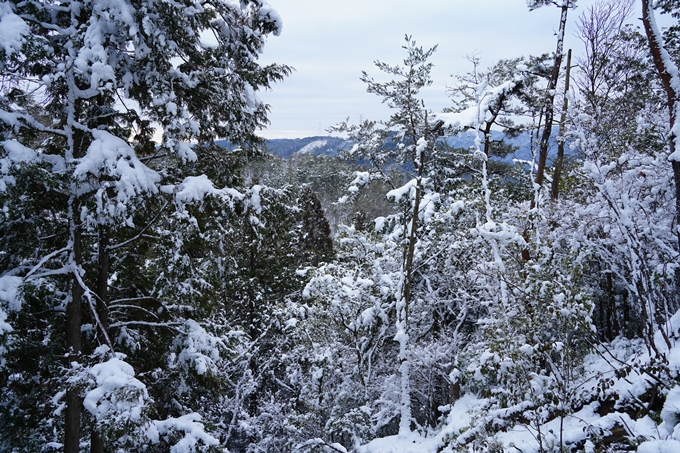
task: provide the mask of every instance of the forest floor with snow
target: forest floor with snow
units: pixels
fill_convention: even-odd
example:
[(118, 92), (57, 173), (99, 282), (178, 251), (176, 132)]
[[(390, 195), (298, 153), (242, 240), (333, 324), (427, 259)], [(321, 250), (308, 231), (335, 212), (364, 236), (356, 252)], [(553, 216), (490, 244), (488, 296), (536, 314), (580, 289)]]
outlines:
[[(434, 432), (423, 433), (415, 432), (376, 439), (361, 447), (360, 453), (442, 453), (460, 451), (479, 451), (469, 449), (469, 441), (473, 436), (488, 435), (483, 451), (532, 453), (568, 451), (599, 452), (637, 451), (641, 453), (680, 453), (680, 386), (678, 382), (680, 374), (680, 311), (665, 324), (665, 335), (658, 329), (654, 339), (654, 346), (665, 359), (665, 379), (658, 374), (659, 367), (653, 358), (657, 354), (642, 339), (630, 340), (619, 338), (610, 343), (598, 345), (597, 350), (586, 356), (583, 366), (573, 378), (572, 394), (581, 396), (581, 404), (571, 404), (572, 410), (567, 409), (562, 417), (553, 417), (544, 423), (535, 423), (542, 416), (541, 408), (531, 404), (530, 394), (525, 403), (510, 408), (494, 409), (489, 408), (489, 399), (470, 393), (463, 394), (450, 409), (442, 427)], [(514, 411), (516, 416), (514, 423), (508, 424), (509, 414)], [(502, 427), (494, 432), (493, 426)], [(670, 341), (670, 349), (664, 336)]]

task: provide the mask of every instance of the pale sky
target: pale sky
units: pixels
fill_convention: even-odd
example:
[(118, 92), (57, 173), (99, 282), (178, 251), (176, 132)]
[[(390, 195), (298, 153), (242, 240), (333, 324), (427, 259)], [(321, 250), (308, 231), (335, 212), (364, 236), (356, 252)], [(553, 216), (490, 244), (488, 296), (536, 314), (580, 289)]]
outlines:
[[(283, 18), (282, 35), (270, 37), (261, 56), (261, 63), (284, 63), (297, 69), (284, 81), (275, 85), (272, 91), (259, 93), (260, 98), (271, 106), (270, 126), (260, 134), (268, 138), (293, 138), (327, 134), (324, 130), (349, 116), (351, 122), (358, 122), (361, 116), (365, 119), (386, 119), (390, 112), (377, 96), (366, 93), (365, 86), (359, 79), (363, 69), (378, 80), (385, 79), (372, 62), (379, 60), (392, 64), (401, 63), (405, 55), (403, 48), (405, 34), (410, 34), (421, 47), (439, 46), (431, 61), (435, 64), (432, 74), (434, 83), (423, 95), (427, 106), (436, 112), (451, 104), (445, 93), (446, 88), (452, 81), (451, 74), (462, 74), (473, 69), (466, 56), (477, 52), (483, 69), (500, 59), (554, 52), (560, 11), (557, 7), (548, 6), (529, 12), (524, 0), (268, 0)], [(594, 0), (579, 0), (577, 9), (569, 12), (565, 50), (572, 46), (575, 54), (581, 53), (582, 44), (573, 35), (576, 19)], [(637, 4), (634, 18), (639, 16)]]

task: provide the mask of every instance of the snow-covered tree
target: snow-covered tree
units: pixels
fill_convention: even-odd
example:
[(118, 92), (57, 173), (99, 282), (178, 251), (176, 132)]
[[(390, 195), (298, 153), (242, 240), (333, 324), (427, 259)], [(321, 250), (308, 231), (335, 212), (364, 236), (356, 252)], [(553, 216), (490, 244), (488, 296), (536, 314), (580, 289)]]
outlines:
[[(116, 322), (109, 295), (111, 288), (134, 288), (135, 283), (116, 279), (129, 276), (116, 272), (131, 248), (137, 251), (158, 219), (172, 206), (180, 213), (189, 202), (200, 202), (204, 195), (218, 191), (204, 177), (189, 175), (177, 182), (164, 168), (171, 164), (195, 161), (200, 153), (189, 142), (210, 143), (219, 136), (238, 142), (258, 141), (253, 131), (266, 122), (267, 107), (254, 93), (287, 75), (288, 67), (276, 65), (262, 66), (256, 61), (268, 35), (281, 32), (281, 19), (270, 6), (260, 0), (236, 3), (231, 1), (170, 3), (166, 2), (2, 2), (0, 12), (4, 38), (0, 50), (2, 77), (1, 107), (3, 228), (5, 241), (9, 244), (24, 236), (34, 238), (30, 247), (16, 244), (3, 264), (0, 277), (10, 296), (4, 298), (11, 316), (33, 318), (28, 324), (17, 323), (5, 343), (8, 350), (25, 344), (24, 329), (37, 321), (45, 326), (44, 346), (61, 350), (62, 363), (41, 368), (47, 387), (31, 396), (37, 407), (47, 407), (51, 398), (58, 409), (42, 426), (17, 426), (11, 419), (15, 406), (1, 420), (14, 426), (8, 445), (34, 450), (60, 445), (67, 453), (78, 452), (80, 442), (89, 438), (94, 452), (119, 442), (157, 442), (178, 438), (174, 431), (186, 433), (182, 442), (193, 450), (197, 442), (212, 446), (214, 439), (204, 433), (196, 415), (186, 414), (158, 423), (147, 439), (101, 438), (116, 419), (102, 414), (102, 404), (81, 404), (89, 385), (100, 385), (97, 364), (123, 359), (115, 353), (135, 311), (153, 317), (155, 308), (138, 305), (144, 300), (154, 303), (144, 288), (137, 288), (131, 304), (118, 299), (115, 313), (124, 312), (125, 321)], [(131, 420), (144, 424), (148, 403), (140, 403)], [(23, 379), (35, 379), (14, 362), (6, 368)], [(177, 328), (179, 336), (193, 336), (197, 329), (174, 319), (186, 328)], [(163, 134), (159, 147), (151, 141), (155, 125)], [(29, 312), (32, 297), (43, 309)], [(131, 369), (122, 363), (117, 369), (129, 376)], [(130, 390), (131, 401), (144, 394)]]
[[(417, 264), (414, 260), (422, 226), (428, 222), (438, 203), (438, 195), (431, 190), (431, 182), (428, 178), (443, 122), (432, 121), (433, 116), (418, 96), (420, 90), (432, 83), (430, 76), (432, 64), (427, 61), (437, 47), (425, 50), (407, 35), (405, 48), (407, 55), (402, 64), (393, 66), (377, 60), (376, 65), (381, 71), (396, 78), (386, 82), (378, 82), (364, 71), (362, 79), (367, 85), (367, 91), (379, 96), (393, 111), (390, 119), (383, 124), (367, 121), (357, 126), (340, 125), (339, 130), (348, 132), (355, 145), (348, 154), (370, 160), (376, 171), (358, 173), (349, 189), (351, 193), (355, 193), (372, 179), (380, 179), (392, 184), (393, 190), (387, 193), (387, 197), (400, 204), (401, 210), (398, 221), (394, 226), (400, 236), (403, 258), (396, 297), (396, 330), (395, 339), (400, 345), (399, 359), (400, 379), (400, 434), (410, 432), (412, 422), (410, 380), (410, 360), (409, 355), (411, 328), (409, 320), (414, 303), (413, 291)], [(407, 166), (412, 179), (400, 188), (389, 180), (385, 166), (390, 163)], [(387, 146), (387, 140), (393, 141), (392, 146)]]
[[(660, 30), (656, 23), (654, 4), (648, 0), (642, 0), (642, 18), (647, 39), (655, 67), (666, 95), (666, 102), (669, 114), (668, 127), (669, 131), (668, 136), (669, 158), (674, 173), (675, 193), (676, 219), (675, 223), (676, 233), (680, 246), (680, 231), (678, 231), (680, 220), (680, 135), (678, 128), (678, 119), (680, 111), (680, 66), (677, 61), (673, 59), (667, 48)], [(677, 6), (672, 6), (670, 2), (665, 2), (660, 5), (664, 12), (673, 14), (676, 18), (680, 15)]]
[(552, 133), (554, 113), (554, 104), (555, 96), (564, 54), (564, 42), (568, 12), (571, 9), (576, 7), (577, 0), (562, 0), (558, 2), (550, 0), (528, 0), (527, 5), (531, 11), (546, 5), (555, 5), (559, 6), (561, 11), (558, 31), (557, 32), (557, 40), (552, 69), (547, 85), (545, 94), (543, 112), (543, 128), (540, 141), (537, 165), (534, 181), (538, 187), (534, 195), (533, 202), (533, 206), (539, 205), (540, 188), (544, 180), (548, 154), (549, 142)]

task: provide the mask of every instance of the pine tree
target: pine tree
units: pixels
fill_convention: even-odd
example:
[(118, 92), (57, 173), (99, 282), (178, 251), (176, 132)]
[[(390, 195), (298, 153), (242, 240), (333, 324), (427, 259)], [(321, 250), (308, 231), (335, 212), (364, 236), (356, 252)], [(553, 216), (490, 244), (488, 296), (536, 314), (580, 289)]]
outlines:
[[(356, 177), (349, 189), (351, 194), (355, 194), (372, 180), (383, 181), (393, 189), (385, 195), (399, 205), (400, 212), (397, 217), (393, 233), (399, 236), (402, 253), (401, 269), (395, 303), (396, 327), (395, 339), (400, 347), (398, 356), (400, 381), (399, 403), (400, 420), (399, 433), (404, 434), (410, 432), (413, 420), (411, 405), (410, 351), (412, 330), (417, 323), (411, 320), (415, 301), (414, 293), (416, 285), (420, 239), (426, 235), (423, 228), (436, 210), (440, 196), (432, 190), (432, 179), (427, 177), (434, 172), (433, 163), (444, 121), (433, 121), (434, 116), (419, 97), (419, 90), (432, 84), (430, 76), (432, 64), (427, 61), (436, 50), (436, 46), (427, 50), (417, 46), (410, 36), (406, 36), (406, 57), (401, 65), (393, 66), (379, 61), (375, 64), (383, 73), (396, 78), (386, 82), (378, 82), (364, 71), (362, 79), (367, 85), (367, 91), (380, 97), (393, 111), (389, 120), (381, 124), (373, 121), (367, 121), (357, 126), (340, 125), (339, 129), (349, 133), (354, 146), (347, 154), (369, 160), (374, 169), (368, 172), (357, 172)], [(401, 165), (412, 179), (399, 188), (389, 176), (388, 165)]]
[[(0, 96), (3, 161), (3, 198), (8, 209), (1, 215), (5, 241), (10, 244), (20, 237), (33, 238), (34, 244), (19, 241), (3, 264), (1, 281), (13, 291), (8, 308), (17, 319), (6, 345), (10, 349), (39, 344), (23, 333), (37, 322), (46, 325), (45, 347), (61, 351), (62, 365), (37, 363), (50, 385), (31, 395), (37, 407), (44, 407), (61, 388), (66, 394), (52, 400), (61, 406), (54, 421), (17, 433), (8, 446), (43, 445), (50, 441), (60, 443), (66, 453), (77, 453), (81, 441), (90, 438), (93, 451), (101, 451), (104, 443), (144, 442), (120, 431), (123, 422), (141, 425), (154, 411), (126, 412), (119, 406), (84, 404), (95, 398), (124, 398), (114, 392), (100, 394), (103, 365), (125, 374), (133, 372), (117, 353), (120, 341), (134, 341), (126, 327), (131, 321), (115, 321), (110, 289), (135, 295), (134, 301), (151, 297), (132, 281), (115, 281), (120, 265), (128, 260), (130, 247), (139, 252), (151, 226), (174, 205), (181, 212), (186, 201), (198, 201), (206, 192), (203, 178), (190, 176), (160, 188), (161, 180), (172, 175), (155, 162), (163, 155), (166, 163), (195, 161), (198, 156), (189, 143), (193, 140), (210, 143), (219, 136), (235, 142), (258, 142), (253, 131), (266, 122), (267, 107), (254, 93), (286, 75), (290, 69), (278, 65), (260, 66), (256, 60), (268, 34), (278, 34), (282, 27), (277, 13), (262, 1), (201, 3), (195, 2), (176, 3), (24, 2), (11, 1), (0, 4), (0, 18), (9, 25), (8, 40), (0, 49), (0, 66), (4, 81)], [(159, 434), (196, 424), (196, 417), (187, 419), (169, 418), (147, 437), (153, 442), (160, 442)], [(145, 390), (133, 383), (121, 389), (141, 410), (149, 404)], [(152, 142), (152, 122), (160, 125), (164, 138), (157, 149)], [(115, 311), (135, 318), (119, 299)], [(194, 437), (192, 442), (214, 443), (208, 435)], [(6, 370), (24, 373), (14, 361)], [(12, 423), (12, 412), (2, 416), (2, 423)], [(39, 110), (29, 103), (31, 99), (43, 107)], [(213, 43), (203, 41), (209, 33)]]
[(319, 200), (310, 188), (305, 187), (302, 191), (298, 200), (302, 223), (300, 232), (302, 236), (300, 245), (305, 253), (310, 256), (309, 261), (314, 267), (323, 261), (328, 262), (333, 258), (333, 245), (330, 227)]

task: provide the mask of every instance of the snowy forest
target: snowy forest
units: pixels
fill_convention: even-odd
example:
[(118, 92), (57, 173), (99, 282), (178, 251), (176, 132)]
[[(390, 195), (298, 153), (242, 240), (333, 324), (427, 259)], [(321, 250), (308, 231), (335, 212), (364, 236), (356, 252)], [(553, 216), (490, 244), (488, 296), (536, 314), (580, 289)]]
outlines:
[[(675, 0), (601, 0), (577, 10), (577, 0), (527, 0), (527, 25), (534, 9), (550, 8), (555, 17), (554, 53), (502, 59), (487, 66), (471, 55), (468, 68), (440, 95), (451, 100), (445, 111), (430, 111), (419, 93), (431, 84), (433, 48), (420, 47), (416, 37), (405, 36), (402, 61), (381, 62), (359, 75), (368, 92), (391, 109), (390, 119), (339, 123), (329, 132), (345, 140), (337, 156), (298, 154), (285, 159), (271, 155), (258, 131), (267, 125), (269, 108), (257, 95), (284, 81), (293, 69), (284, 63), (262, 65), (258, 59), (268, 39), (281, 33), (283, 23), (274, 6), (259, 0), (0, 0), (0, 452), (120, 453), (125, 452), (296, 452), (303, 453), (605, 452), (680, 453), (680, 4)], [(518, 136), (529, 137), (530, 159), (512, 158)], [(564, 49), (566, 23), (575, 24), (580, 48)], [(450, 137), (467, 136), (471, 146), (451, 146)]]

